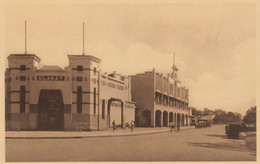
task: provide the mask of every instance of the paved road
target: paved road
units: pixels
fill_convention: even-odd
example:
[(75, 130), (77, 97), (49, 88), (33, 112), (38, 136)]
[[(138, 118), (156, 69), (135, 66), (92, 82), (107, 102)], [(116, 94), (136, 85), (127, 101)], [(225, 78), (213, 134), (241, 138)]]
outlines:
[(212, 126), (214, 127), (203, 129), (196, 129), (184, 130), (178, 133), (164, 133), (138, 136), (116, 137), (96, 138), (74, 139), (6, 139), (6, 161), (11, 162), (20, 161), (18, 162), (55, 161), (256, 161), (256, 154), (254, 148), (247, 146), (245, 138), (238, 140), (226, 139), (224, 132), (224, 126)]

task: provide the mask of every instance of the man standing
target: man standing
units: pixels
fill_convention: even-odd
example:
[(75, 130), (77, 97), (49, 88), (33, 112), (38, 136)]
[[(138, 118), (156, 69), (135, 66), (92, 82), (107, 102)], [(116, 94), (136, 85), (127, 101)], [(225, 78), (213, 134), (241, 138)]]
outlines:
[(179, 133), (180, 131), (180, 123), (178, 121), (177, 125), (177, 129)]
[(134, 121), (131, 121), (131, 126), (130, 124), (131, 130), (132, 133), (134, 126), (135, 128), (135, 124)]
[(115, 129), (116, 128), (115, 125), (115, 121), (114, 119), (112, 123), (113, 133)]

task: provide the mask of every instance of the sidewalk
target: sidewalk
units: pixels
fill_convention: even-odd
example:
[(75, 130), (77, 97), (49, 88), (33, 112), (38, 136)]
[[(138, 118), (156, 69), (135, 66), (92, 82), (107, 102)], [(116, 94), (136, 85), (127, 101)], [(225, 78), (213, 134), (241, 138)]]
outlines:
[[(79, 138), (83, 138), (104, 137), (108, 137), (125, 136), (129, 136), (144, 135), (148, 134), (165, 133), (170, 131), (170, 129), (165, 127), (147, 128), (137, 127), (133, 129), (132, 133), (130, 129), (116, 129), (113, 133), (112, 129), (105, 130), (101, 131), (9, 131), (5, 132), (5, 138), (8, 139), (60, 139)], [(184, 130), (189, 129), (193, 129), (196, 127), (192, 126), (189, 126), (185, 127), (181, 127), (181, 131)]]

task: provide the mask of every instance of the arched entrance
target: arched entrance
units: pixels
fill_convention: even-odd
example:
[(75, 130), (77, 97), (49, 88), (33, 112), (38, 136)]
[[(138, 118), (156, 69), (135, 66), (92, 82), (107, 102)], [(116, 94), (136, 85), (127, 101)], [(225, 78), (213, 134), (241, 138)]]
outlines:
[(177, 113), (174, 113), (174, 122), (177, 126)]
[[(117, 101), (121, 103), (121, 109), (120, 113), (121, 112), (120, 116), (121, 118), (120, 120), (121, 128), (125, 127), (124, 126), (124, 118), (123, 120), (124, 115), (123, 111), (124, 105), (121, 99), (114, 98), (110, 98), (108, 101), (107, 120), (107, 126), (110, 127), (111, 127), (112, 121), (114, 120), (111, 120), (111, 114), (110, 107), (111, 109), (111, 104), (113, 101)], [(117, 121), (116, 124), (118, 124)]]
[(188, 115), (186, 113), (186, 126), (188, 126)]
[(140, 127), (141, 125), (140, 124), (139, 113), (140, 109), (138, 107), (136, 108), (135, 109), (135, 125), (136, 127)]
[(169, 112), (165, 111), (163, 113), (163, 127), (167, 127), (168, 125), (168, 113)]
[(155, 117), (155, 126), (157, 127), (161, 127), (161, 111), (160, 110), (156, 110)]
[(169, 115), (169, 123), (173, 123), (173, 112), (170, 112)]
[(64, 111), (63, 106), (64, 106), (62, 97), (62, 93), (61, 90), (41, 90), (40, 92), (38, 104), (39, 113), (38, 114), (38, 130), (44, 130), (48, 131), (55, 130), (55, 131), (60, 130), (64, 130)]
[(184, 114), (182, 114), (181, 117), (181, 126), (184, 126)]
[(144, 112), (143, 110), (143, 122), (142, 123), (144, 127), (150, 127), (151, 125), (151, 112), (149, 110), (145, 110)]
[(177, 126), (179, 124), (180, 126), (180, 113), (178, 113), (177, 116)]

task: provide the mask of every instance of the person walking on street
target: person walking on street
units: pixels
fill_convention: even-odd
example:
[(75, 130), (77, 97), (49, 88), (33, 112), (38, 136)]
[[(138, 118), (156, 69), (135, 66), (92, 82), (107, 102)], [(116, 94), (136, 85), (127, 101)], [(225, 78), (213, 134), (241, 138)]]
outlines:
[(115, 125), (115, 121), (114, 119), (112, 123), (113, 133), (115, 129), (116, 128)]
[(131, 126), (130, 124), (131, 130), (132, 133), (134, 126), (135, 128), (135, 124), (134, 121), (131, 121)]
[(175, 127), (173, 122), (171, 122), (169, 126), (170, 126), (170, 132), (172, 132), (173, 131)]
[(177, 125), (177, 129), (179, 133), (180, 131), (180, 123), (178, 121)]

